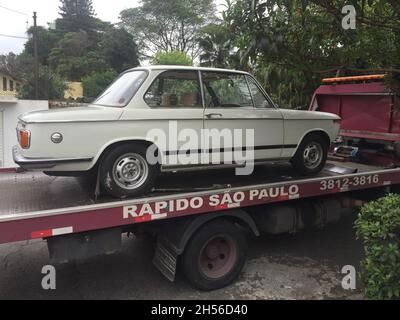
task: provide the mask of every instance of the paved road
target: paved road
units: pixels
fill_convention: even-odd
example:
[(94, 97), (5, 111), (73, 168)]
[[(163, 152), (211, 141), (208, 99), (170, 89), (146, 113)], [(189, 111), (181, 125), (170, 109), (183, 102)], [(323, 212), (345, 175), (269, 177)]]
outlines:
[(53, 291), (44, 291), (41, 287), (41, 268), (49, 262), (46, 244), (42, 241), (32, 241), (8, 245), (0, 245), (0, 299), (344, 299), (358, 299), (362, 297), (358, 291), (346, 291), (341, 288), (341, 268), (345, 265), (358, 265), (362, 252), (361, 246), (355, 239), (353, 227), (354, 216), (348, 216), (338, 223), (323, 230), (309, 230), (296, 235), (270, 236), (251, 240), (248, 263), (238, 281), (229, 287), (210, 293), (199, 292), (191, 288), (180, 275), (175, 283), (170, 283), (151, 265), (152, 253), (152, 243), (144, 239), (124, 239), (122, 252), (112, 255), (93, 258), (83, 262), (66, 264), (57, 266), (57, 289)]

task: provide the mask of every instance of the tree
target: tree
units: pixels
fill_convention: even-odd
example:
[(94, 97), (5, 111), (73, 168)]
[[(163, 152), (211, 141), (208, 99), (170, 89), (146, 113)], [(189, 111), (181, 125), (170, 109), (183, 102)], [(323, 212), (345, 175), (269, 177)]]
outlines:
[(9, 54), (4, 55), (0, 55), (0, 70), (3, 70), (17, 78), (22, 79), (24, 76), (24, 66), (21, 59), (16, 55), (14, 53), (10, 52)]
[[(48, 65), (49, 63), (48, 59), (50, 54), (51, 50), (55, 47), (62, 37), (56, 32), (39, 26), (37, 29), (37, 35), (38, 51), (39, 63), (43, 65)], [(25, 44), (25, 53), (34, 56), (33, 33), (33, 27), (28, 30), (28, 35), (30, 36), (29, 40)]]
[[(35, 99), (34, 61), (34, 57), (25, 52), (17, 56), (12, 52), (7, 55), (0, 55), (0, 68), (17, 78), (24, 80), (20, 90), (19, 91), (19, 97), (23, 99)], [(41, 66), (39, 73), (39, 99), (59, 99), (63, 98), (66, 87), (64, 80), (56, 74), (51, 74), (49, 67)]]
[(322, 77), (335, 76), (339, 70), (341, 74), (352, 74), (378, 72), (399, 74), (400, 56), (400, 15), (398, 1), (387, 0), (351, 1), (356, 7), (358, 24), (356, 30), (345, 30), (342, 26), (343, 15), (341, 10), (349, 1), (337, 0), (328, 1), (322, 0), (295, 0), (291, 1), (273, 0), (239, 0), (232, 1), (224, 16), (224, 24), (228, 26), (233, 46), (241, 57), (240, 68), (245, 70), (254, 71), (269, 92), (273, 93), (274, 99), (282, 106), (306, 108), (314, 91), (319, 84)]
[(179, 51), (173, 51), (171, 52), (160, 52), (156, 53), (152, 60), (152, 64), (155, 65), (173, 65), (192, 66), (193, 64), (193, 60), (187, 55), (186, 54)]
[(228, 28), (223, 23), (217, 24), (213, 23), (206, 26), (202, 29), (202, 34), (198, 41), (199, 41), (200, 53), (200, 62), (201, 66), (223, 68), (232, 67), (239, 68), (239, 59), (238, 55), (234, 53), (233, 45)]
[(59, 39), (47, 53), (47, 60), (43, 63), (48, 65), (61, 76), (66, 79), (72, 81), (81, 81), (81, 78), (94, 72), (100, 72), (105, 71), (112, 67), (118, 74), (126, 69), (139, 66), (137, 47), (132, 37), (126, 30), (117, 28), (94, 17), (94, 12), (91, 1), (87, 0), (61, 0), (60, 14), (62, 18), (58, 20), (57, 29), (54, 33), (58, 35)]
[(96, 72), (86, 76), (82, 78), (82, 82), (84, 94), (85, 97), (92, 99), (98, 97), (112, 82), (118, 75), (112, 68), (108, 70), (100, 73)]
[(82, 30), (88, 32), (92, 30), (94, 25), (94, 18), (95, 14), (92, 3), (92, 0), (61, 0), (61, 6), (59, 7), (60, 11), (61, 19), (57, 19), (56, 24), (57, 29), (61, 31), (68, 32), (76, 32)]
[(214, 20), (215, 8), (213, 0), (142, 0), (140, 7), (123, 10), (120, 15), (121, 25), (133, 35), (136, 42), (141, 50), (140, 52), (142, 56), (149, 57), (160, 51), (166, 52), (173, 51), (179, 51), (189, 55), (193, 58), (197, 57), (199, 53), (198, 43), (197, 41), (202, 27)]
[(59, 8), (61, 11), (60, 15), (64, 18), (70, 16), (77, 16), (75, 17), (84, 16), (94, 16), (95, 13), (93, 8), (92, 1), (93, 0), (61, 0), (61, 5)]
[(111, 28), (105, 32), (99, 45), (101, 53), (105, 60), (113, 69), (119, 73), (127, 69), (135, 67), (139, 65), (138, 55), (136, 43), (133, 41), (133, 37), (126, 30), (122, 29)]
[[(39, 99), (45, 100), (49, 100), (64, 99), (64, 93), (67, 88), (64, 80), (55, 73), (50, 73), (48, 67), (40, 67), (39, 74)], [(22, 86), (19, 93), (19, 98), (24, 99), (33, 99), (35, 96), (35, 89), (33, 71), (27, 75), (26, 82)]]
[[(92, 74), (105, 72), (106, 79), (112, 72), (113, 77), (124, 70), (129, 68), (136, 67), (139, 63), (136, 43), (127, 31), (96, 18), (91, 0), (61, 0), (60, 12), (61, 18), (57, 20), (57, 25), (55, 31), (38, 26), (38, 51), (41, 76), (39, 92), (41, 98), (63, 97), (63, 91), (60, 84), (62, 80), (69, 81), (81, 81), (84, 77)], [(24, 52), (17, 56), (11, 54), (0, 56), (0, 67), (17, 77), (29, 80), (23, 90), (23, 98), (33, 98), (32, 92), (33, 85), (32, 78), (34, 62), (33, 39), (26, 41)], [(32, 34), (32, 28), (27, 33)]]
[(71, 81), (80, 81), (83, 76), (90, 74), (93, 72), (99, 72), (104, 71), (109, 68), (109, 67), (104, 58), (99, 51), (93, 50), (91, 49), (88, 35), (85, 31), (75, 32), (67, 33), (64, 37), (52, 51), (49, 57), (50, 67), (63, 77)]

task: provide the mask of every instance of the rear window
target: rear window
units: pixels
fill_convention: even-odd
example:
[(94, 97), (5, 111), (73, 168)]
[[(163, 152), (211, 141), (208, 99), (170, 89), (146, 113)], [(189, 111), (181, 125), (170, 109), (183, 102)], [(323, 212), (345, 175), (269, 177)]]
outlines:
[(134, 96), (143, 83), (146, 78), (147, 74), (145, 71), (131, 71), (123, 74), (116, 80), (95, 100), (93, 104), (98, 105), (109, 107), (125, 107), (130, 101)]

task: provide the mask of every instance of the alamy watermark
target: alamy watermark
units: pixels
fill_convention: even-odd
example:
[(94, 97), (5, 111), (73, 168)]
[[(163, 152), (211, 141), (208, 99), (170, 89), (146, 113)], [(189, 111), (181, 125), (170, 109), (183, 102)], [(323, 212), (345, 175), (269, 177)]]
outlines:
[(347, 265), (342, 268), (341, 273), (345, 275), (342, 280), (342, 288), (345, 290), (356, 290), (356, 278), (357, 276), (356, 269), (354, 266), (350, 265)]
[(255, 129), (206, 129), (196, 130), (188, 128), (178, 130), (178, 121), (170, 121), (168, 127), (168, 132), (161, 129), (153, 129), (149, 131), (146, 137), (148, 141), (153, 141), (154, 145), (150, 146), (147, 151), (146, 157), (149, 164), (154, 165), (160, 163), (160, 157), (159, 152), (162, 152), (163, 161), (163, 165), (175, 166), (206, 165), (233, 165), (240, 166), (236, 168), (236, 175), (250, 175), (254, 172), (255, 149)]
[(356, 29), (356, 19), (357, 13), (355, 7), (352, 5), (347, 5), (342, 8), (342, 14), (345, 15), (342, 20), (342, 28), (346, 30), (352, 30)]
[(50, 265), (47, 265), (43, 267), (41, 272), (44, 276), (45, 275), (42, 279), (41, 285), (44, 291), (45, 290), (56, 290), (56, 270), (54, 266)]

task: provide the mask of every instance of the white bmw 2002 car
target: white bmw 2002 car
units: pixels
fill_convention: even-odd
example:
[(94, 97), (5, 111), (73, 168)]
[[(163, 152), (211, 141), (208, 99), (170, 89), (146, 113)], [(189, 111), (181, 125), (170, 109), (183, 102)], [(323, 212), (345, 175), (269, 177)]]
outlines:
[[(256, 164), (271, 161), (290, 161), (299, 174), (310, 175), (316, 174), (325, 166), (329, 145), (337, 136), (340, 126), (340, 118), (332, 114), (278, 109), (251, 74), (245, 72), (217, 69), (168, 66), (137, 67), (124, 73), (106, 89), (94, 103), (87, 107), (49, 110), (29, 113), (20, 117), (17, 129), (19, 145), (14, 147), (14, 161), (24, 169), (45, 171), (48, 175), (72, 176), (95, 171), (104, 190), (116, 197), (135, 196), (151, 190), (160, 172), (167, 171), (193, 170), (228, 166), (226, 159), (232, 159), (232, 153), (253, 150), (253, 159), (246, 159)], [(205, 141), (214, 135), (219, 135), (216, 140), (225, 139), (223, 147)], [(201, 160), (198, 164), (188, 161), (176, 161), (177, 155)], [(234, 157), (228, 165), (239, 166)], [(154, 154), (158, 161), (149, 160), (149, 154)], [(250, 138), (253, 131), (253, 139), (245, 140), (244, 136)], [(225, 138), (231, 132), (231, 138)], [(203, 138), (207, 132), (208, 138)]]

